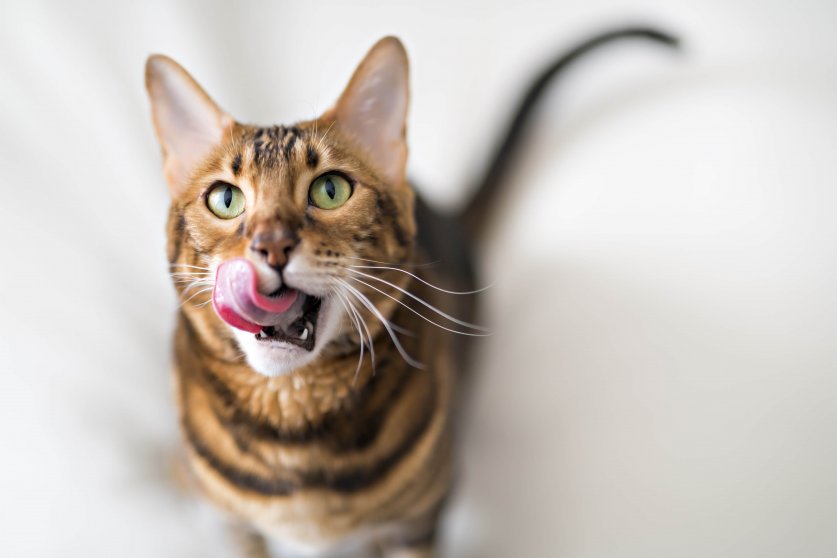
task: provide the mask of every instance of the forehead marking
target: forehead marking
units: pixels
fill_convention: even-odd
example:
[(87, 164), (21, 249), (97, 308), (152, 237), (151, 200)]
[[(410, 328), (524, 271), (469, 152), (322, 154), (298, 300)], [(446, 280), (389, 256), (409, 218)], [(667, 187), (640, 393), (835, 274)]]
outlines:
[(306, 155), (306, 162), (309, 168), (313, 169), (318, 165), (319, 159), (319, 155), (315, 149), (312, 145), (308, 145)]
[(285, 162), (289, 162), (298, 139), (304, 138), (304, 132), (294, 125), (288, 128), (284, 126), (259, 127), (253, 132), (252, 143), (254, 155), (254, 160), (257, 164), (274, 165), (280, 162), (280, 156)]

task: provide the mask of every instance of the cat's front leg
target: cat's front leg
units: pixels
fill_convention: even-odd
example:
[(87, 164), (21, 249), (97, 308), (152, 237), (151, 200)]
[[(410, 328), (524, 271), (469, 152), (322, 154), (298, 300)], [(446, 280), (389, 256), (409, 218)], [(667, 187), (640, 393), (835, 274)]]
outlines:
[(433, 558), (435, 555), (435, 545), (430, 543), (418, 546), (400, 547), (391, 547), (383, 549), (383, 554), (384, 558)]
[(395, 534), (379, 541), (379, 547), (383, 558), (431, 558), (435, 556), (437, 524), (438, 520), (438, 512), (420, 520), (401, 526)]
[(230, 526), (230, 532), (235, 543), (237, 554), (235, 555), (244, 558), (271, 558), (266, 539), (261, 534), (250, 527), (240, 523), (236, 523)]

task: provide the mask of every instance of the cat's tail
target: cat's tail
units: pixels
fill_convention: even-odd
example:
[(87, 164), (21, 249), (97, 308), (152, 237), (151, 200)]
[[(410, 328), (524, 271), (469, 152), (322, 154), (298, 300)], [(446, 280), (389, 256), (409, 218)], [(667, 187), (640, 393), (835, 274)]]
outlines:
[(671, 48), (679, 48), (679, 39), (669, 34), (654, 29), (642, 27), (633, 27), (610, 31), (596, 36), (575, 47), (542, 70), (526, 91), (491, 161), (485, 174), (462, 215), (462, 219), (472, 239), (479, 238), (492, 215), (500, 187), (504, 179), (510, 164), (514, 159), (527, 126), (530, 115), (550, 83), (581, 57), (601, 46), (623, 39), (637, 39), (650, 40)]

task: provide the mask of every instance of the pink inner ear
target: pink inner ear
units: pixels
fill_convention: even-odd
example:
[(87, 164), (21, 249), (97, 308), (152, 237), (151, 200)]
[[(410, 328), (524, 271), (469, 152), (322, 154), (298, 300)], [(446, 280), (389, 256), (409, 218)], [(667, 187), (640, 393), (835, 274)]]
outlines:
[(280, 323), (278, 317), (292, 306), (299, 294), (295, 289), (286, 289), (280, 296), (268, 297), (259, 292), (256, 271), (252, 263), (242, 257), (223, 262), (218, 268), (213, 293), (213, 306), (220, 317), (232, 327), (257, 334), (263, 327)]
[(377, 43), (359, 66), (337, 104), (336, 115), (341, 127), (358, 141), (371, 155), (371, 163), (381, 169), (390, 181), (399, 182), (403, 177), (406, 154), (405, 130), (408, 100), (408, 71), (406, 54), (400, 42), (393, 38), (387, 38)]
[(166, 157), (165, 166), (166, 177), (172, 194), (177, 194), (186, 184), (191, 174), (223, 139), (225, 133), (233, 123), (232, 119), (215, 104), (191, 76), (173, 60), (156, 54), (149, 59), (146, 68), (146, 82), (152, 105), (153, 120)]

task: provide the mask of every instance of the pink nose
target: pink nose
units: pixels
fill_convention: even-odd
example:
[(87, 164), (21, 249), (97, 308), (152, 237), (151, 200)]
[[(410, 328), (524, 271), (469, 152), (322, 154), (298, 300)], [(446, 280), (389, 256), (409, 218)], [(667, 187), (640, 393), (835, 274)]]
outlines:
[(283, 228), (270, 227), (261, 225), (256, 228), (254, 236), (249, 249), (265, 261), (270, 266), (279, 270), (287, 264), (290, 253), (297, 244), (297, 240), (291, 232)]

